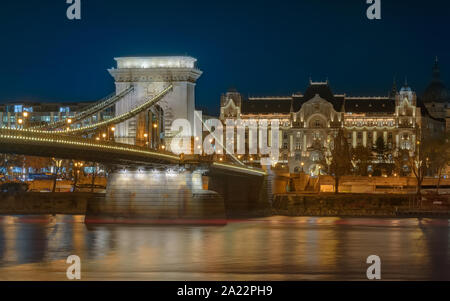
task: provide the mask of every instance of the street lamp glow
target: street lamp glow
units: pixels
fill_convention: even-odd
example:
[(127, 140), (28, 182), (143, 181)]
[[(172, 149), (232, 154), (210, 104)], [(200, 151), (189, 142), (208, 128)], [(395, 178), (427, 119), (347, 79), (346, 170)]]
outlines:
[(28, 117), (28, 112), (24, 111), (26, 112), (23, 112), (23, 117), (26, 118)]
[(19, 125), (23, 124), (23, 119), (18, 119), (18, 124), (21, 124)]

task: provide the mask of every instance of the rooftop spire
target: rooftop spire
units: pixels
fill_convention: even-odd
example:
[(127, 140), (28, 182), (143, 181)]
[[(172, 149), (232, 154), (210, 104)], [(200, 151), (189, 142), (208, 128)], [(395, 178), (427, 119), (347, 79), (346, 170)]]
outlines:
[(438, 57), (436, 55), (435, 62), (433, 68), (433, 79), (436, 80), (440, 80), (440, 73)]
[(392, 97), (396, 97), (395, 96), (397, 93), (397, 87), (396, 80), (396, 76), (394, 75), (393, 79), (393, 83), (390, 96)]

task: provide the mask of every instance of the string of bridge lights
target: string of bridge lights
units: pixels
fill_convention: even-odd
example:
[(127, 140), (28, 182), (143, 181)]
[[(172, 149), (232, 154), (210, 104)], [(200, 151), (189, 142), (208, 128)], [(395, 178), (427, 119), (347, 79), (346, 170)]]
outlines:
[(73, 133), (87, 131), (96, 128), (104, 126), (108, 126), (110, 124), (114, 124), (119, 123), (132, 117), (153, 105), (163, 97), (170, 91), (173, 89), (173, 85), (170, 85), (154, 97), (132, 110), (128, 112), (110, 119), (97, 123), (78, 128), (72, 129), (68, 126), (65, 131), (61, 132), (69, 133)]
[[(84, 141), (71, 141), (67, 139), (60, 139), (64, 137), (48, 137), (49, 135), (55, 135), (55, 132), (44, 132), (32, 129), (12, 129), (4, 127), (0, 129), (0, 139), (11, 140), (18, 140), (53, 143), (78, 146), (119, 151), (124, 151), (158, 157), (170, 160), (176, 162), (180, 162), (180, 157), (172, 154), (168, 154), (142, 149), (138, 149), (135, 146), (113, 145), (113, 142), (108, 142), (104, 144), (106, 142), (86, 141), (86, 139), (80, 138), (70, 137), (71, 140), (76, 139)], [(253, 173), (259, 175), (266, 175), (265, 171), (255, 169), (251, 167), (241, 167), (229, 163), (213, 162), (212, 165), (217, 167), (239, 171), (244, 171), (248, 173)], [(46, 135), (47, 137), (25, 136), (23, 134), (35, 134)], [(14, 133), (18, 133), (18, 135), (14, 135)]]
[[(21, 131), (27, 133), (46, 135), (72, 133), (86, 131), (91, 129), (118, 123), (124, 121), (153, 105), (173, 89), (173, 85), (170, 85), (154, 97), (129, 112), (123, 114), (108, 120), (83, 127), (74, 129), (66, 128), (66, 130), (54, 131), (43, 131), (35, 128), (17, 129), (12, 129), (3, 127), (2, 130), (15, 131)], [(11, 139), (18, 139), (42, 142), (46, 142), (84, 146), (122, 151), (129, 151), (142, 154), (147, 154), (162, 157), (173, 160), (179, 161), (181, 159), (177, 156), (133, 148), (129, 146), (125, 147), (123, 146), (103, 145), (98, 142), (100, 138), (96, 137), (96, 143), (82, 141), (71, 141), (59, 139), (49, 138), (29, 137), (9, 135), (0, 134), (0, 138)], [(236, 158), (233, 158), (244, 167), (240, 167), (227, 163), (222, 163), (223, 158), (219, 158), (220, 163), (216, 161), (212, 164), (224, 168), (233, 169), (242, 171), (251, 172), (261, 175), (265, 175), (266, 171), (259, 171), (245, 165)], [(64, 123), (72, 124), (73, 120), (74, 119), (70, 118), (64, 121)], [(128, 93), (134, 88), (130, 87), (130, 88), (121, 93)], [(17, 121), (21, 126), (24, 122), (21, 118)], [(28, 112), (23, 112), (23, 117), (28, 118)], [(111, 127), (111, 131), (115, 132), (115, 127)], [(103, 138), (106, 138), (106, 134), (102, 133)], [(155, 129), (158, 125), (154, 125)], [(252, 157), (249, 161), (253, 161)], [(74, 140), (74, 137), (69, 138)]]
[[(127, 95), (134, 90), (134, 86), (132, 86), (117, 95), (114, 93), (99, 101), (93, 105), (87, 108), (82, 112), (79, 113), (72, 117), (67, 119), (67, 121), (70, 120), (69, 124), (70, 123), (82, 120), (97, 112), (106, 108), (112, 105), (120, 99)], [(37, 129), (46, 127), (53, 128), (66, 124), (66, 120), (62, 120), (54, 122), (48, 124), (32, 127)]]
[(142, 149), (138, 149), (132, 146), (128, 146), (108, 145), (113, 143), (108, 141), (108, 144), (101, 144), (105, 142), (75, 141), (71, 141), (66, 139), (62, 139), (47, 137), (29, 137), (21, 135), (4, 134), (3, 131), (16, 132), (21, 132), (36, 133), (41, 134), (43, 133), (35, 130), (28, 130), (8, 129), (2, 128), (0, 131), (0, 139), (4, 139), (21, 140), (30, 141), (45, 142), (72, 145), (82, 146), (95, 148), (108, 149), (122, 151), (127, 151), (136, 153), (145, 154), (162, 157), (172, 160), (179, 161), (179, 157), (174, 155)]
[[(62, 134), (66, 133), (70, 134), (71, 133), (83, 132), (91, 130), (97, 128), (107, 126), (111, 124), (116, 124), (124, 121), (132, 117), (153, 105), (163, 97), (170, 91), (173, 89), (173, 85), (170, 85), (154, 97), (130, 111), (110, 119), (100, 122), (82, 127), (78, 128), (71, 129), (70, 126), (74, 120), (73, 118), (69, 118), (63, 122), (69, 125), (65, 130), (53, 131), (43, 130), (39, 130), (36, 128), (29, 128), (23, 130), (28, 130), (37, 133), (41, 133), (45, 134), (50, 133), (58, 133)], [(18, 119), (18, 124), (23, 126), (24, 120), (22, 119)], [(23, 112), (23, 117), (26, 118), (28, 117), (28, 112)]]

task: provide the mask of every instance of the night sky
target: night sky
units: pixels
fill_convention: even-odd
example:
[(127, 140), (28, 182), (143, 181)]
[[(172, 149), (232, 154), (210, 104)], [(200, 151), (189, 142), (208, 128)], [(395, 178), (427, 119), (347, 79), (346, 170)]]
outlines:
[(305, 90), (310, 76), (316, 81), (329, 79), (333, 92), (354, 95), (387, 95), (395, 75), (400, 86), (406, 76), (411, 87), (421, 94), (431, 78), (431, 70), (435, 56), (439, 57), (443, 80), (450, 86), (450, 5), (443, 1), (404, 1), (382, 0), (382, 20), (371, 21), (366, 18), (366, 0), (338, 1), (334, 0), (260, 1), (211, 0), (207, 1), (82, 0), (82, 21), (71, 21), (66, 18), (66, 0), (33, 0), (27, 1), (7, 0), (1, 2), (0, 12), (1, 54), (0, 81), (0, 102), (13, 101), (83, 101), (100, 99), (114, 91), (113, 79), (105, 69), (115, 66), (114, 56), (190, 55), (197, 58), (199, 68), (205, 72), (197, 84), (197, 106), (208, 108), (210, 114), (218, 112), (220, 95), (233, 86), (245, 95), (287, 95)]

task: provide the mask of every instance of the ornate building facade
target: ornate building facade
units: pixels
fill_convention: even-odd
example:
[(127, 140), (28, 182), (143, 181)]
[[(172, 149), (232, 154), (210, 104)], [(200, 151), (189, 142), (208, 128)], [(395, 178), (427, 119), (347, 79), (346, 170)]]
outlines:
[[(327, 153), (330, 148), (330, 144), (339, 128), (344, 128), (347, 136), (348, 142), (354, 149), (360, 146), (371, 149), (375, 148), (378, 140), (382, 139), (389, 154), (386, 160), (392, 162), (400, 150), (406, 150), (412, 154), (416, 148), (417, 142), (421, 137), (423, 128), (433, 133), (442, 132), (445, 128), (445, 111), (442, 117), (441, 104), (447, 107), (448, 99), (439, 100), (439, 106), (433, 103), (435, 99), (426, 95), (443, 94), (432, 90), (443, 86), (434, 84), (439, 71), (436, 61), (433, 71), (433, 80), (425, 95), (424, 101), (419, 100), (416, 94), (406, 83), (398, 92), (395, 83), (389, 95), (385, 96), (352, 97), (345, 94), (334, 94), (328, 82), (310, 82), (304, 93), (297, 93), (284, 97), (251, 97), (245, 98), (234, 89), (221, 96), (220, 120), (224, 121), (228, 119), (241, 119), (245, 122), (252, 120), (267, 120), (276, 119), (280, 120), (280, 131), (279, 135), (280, 155), (279, 162), (288, 165), (290, 172), (298, 172), (303, 171), (312, 174), (317, 174)], [(249, 160), (257, 162), (259, 156), (253, 156)], [(428, 107), (437, 109), (428, 114)]]

